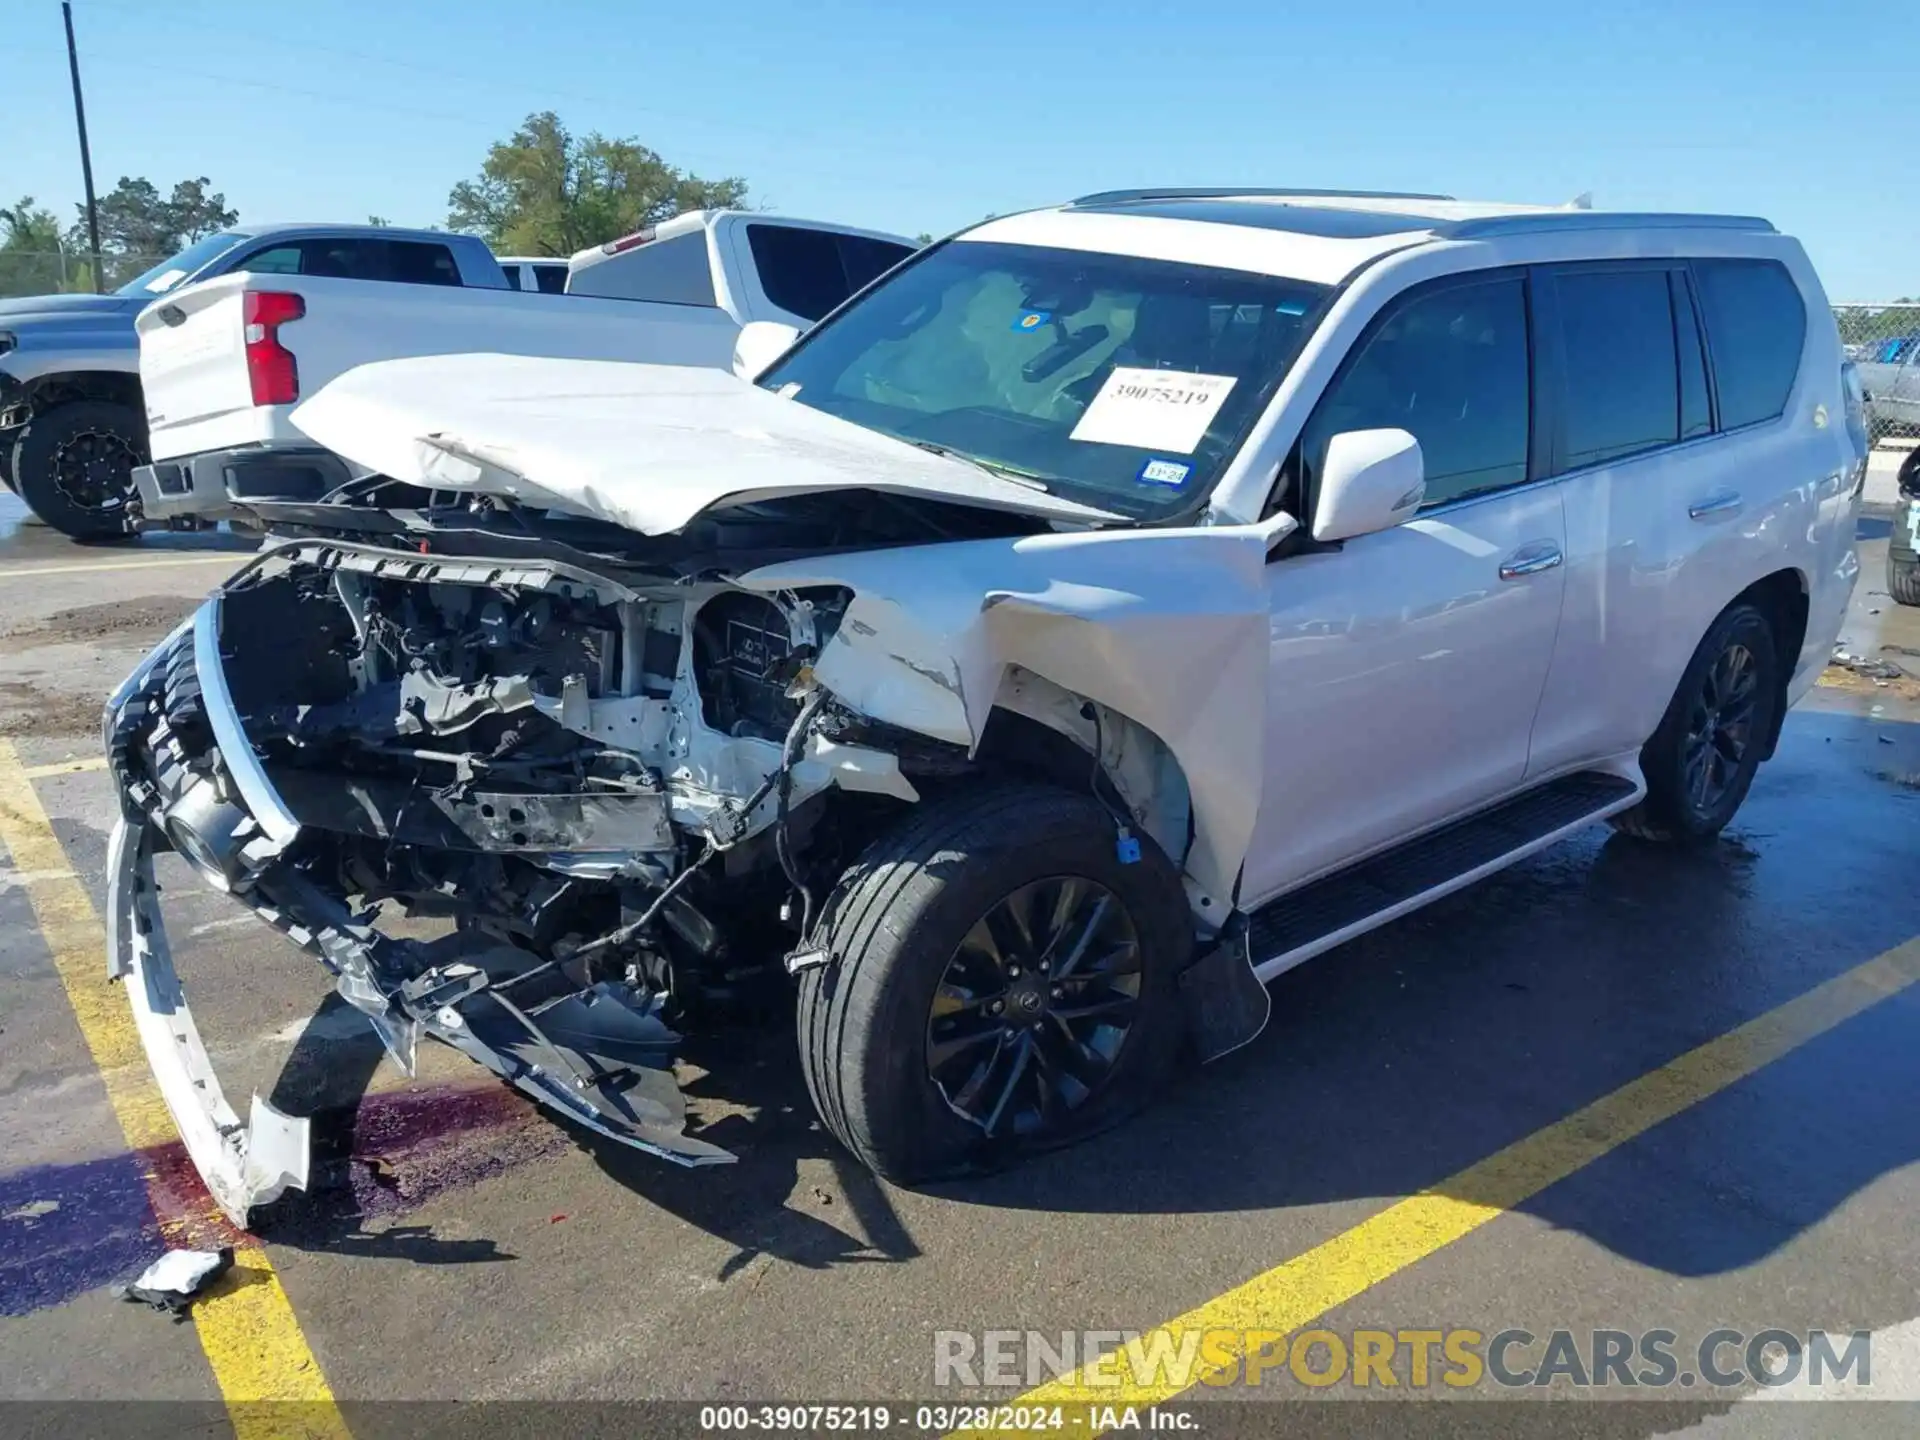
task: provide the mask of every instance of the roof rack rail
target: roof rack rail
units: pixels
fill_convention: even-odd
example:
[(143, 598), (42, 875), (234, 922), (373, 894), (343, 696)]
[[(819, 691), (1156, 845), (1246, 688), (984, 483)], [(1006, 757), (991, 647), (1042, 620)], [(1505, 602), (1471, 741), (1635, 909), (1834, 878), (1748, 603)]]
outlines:
[(1635, 229), (1702, 229), (1778, 233), (1773, 223), (1761, 217), (1740, 215), (1572, 210), (1528, 212), (1476, 218), (1452, 223), (1445, 228), (1443, 239), (1470, 239), (1536, 232)]
[(1415, 192), (1395, 192), (1325, 189), (1237, 187), (1160, 187), (1156, 188), (1110, 190), (1078, 197), (1069, 203), (1074, 206), (1152, 201), (1222, 198), (1303, 198), (1393, 200), (1452, 201), (1455, 196)]

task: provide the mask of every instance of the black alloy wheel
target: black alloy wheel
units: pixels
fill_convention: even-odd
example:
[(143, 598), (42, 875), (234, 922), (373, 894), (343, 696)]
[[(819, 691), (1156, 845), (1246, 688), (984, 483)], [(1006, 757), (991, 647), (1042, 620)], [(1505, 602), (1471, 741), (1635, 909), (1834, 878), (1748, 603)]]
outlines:
[(1707, 670), (1690, 706), (1684, 753), (1687, 798), (1702, 813), (1716, 809), (1742, 774), (1746, 756), (1754, 740), (1753, 727), (1759, 695), (1758, 664), (1746, 646), (1730, 642)]
[(1098, 1096), (1112, 1076), (1139, 1012), (1143, 976), (1139, 937), (1124, 905), (1107, 887), (1085, 877), (1063, 876), (1023, 884), (987, 912), (956, 949), (935, 992), (927, 1029), (927, 1072), (949, 1107), (990, 1138), (1033, 1135), (1053, 1127)]

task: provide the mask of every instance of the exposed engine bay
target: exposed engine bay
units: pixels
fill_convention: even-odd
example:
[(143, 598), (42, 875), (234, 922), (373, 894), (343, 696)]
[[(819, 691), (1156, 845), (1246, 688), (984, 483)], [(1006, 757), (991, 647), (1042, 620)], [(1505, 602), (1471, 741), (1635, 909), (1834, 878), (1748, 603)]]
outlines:
[[(292, 548), (231, 586), (196, 623), (214, 628), (222, 679), (209, 687), (193, 629), (164, 645), (111, 723), (110, 752), (128, 804), (209, 880), (318, 953), (407, 1070), (423, 1028), (593, 1128), (685, 1164), (732, 1158), (681, 1133), (682, 1105), (670, 1071), (679, 1026), (713, 1007), (778, 986), (807, 930), (819, 892), (883, 813), (918, 798), (898, 754), (861, 745), (862, 724), (809, 681), (809, 662), (842, 616), (844, 590), (769, 596), (708, 584), (649, 593), (544, 566), (504, 575), (498, 567), (413, 562), (333, 545)], [(209, 712), (230, 709), (292, 838), (277, 840), (257, 817)], [(376, 927), (385, 909), (450, 922), (451, 932), (432, 943), (387, 939)], [(924, 774), (958, 774), (965, 755), (927, 742), (904, 754)], [(860, 800), (828, 818), (821, 792), (837, 782)]]
[[(1130, 668), (1084, 643), (1085, 623), (1017, 595), (992, 595), (966, 565), (1006, 563), (1032, 520), (883, 497), (767, 502), (658, 540), (481, 496), (409, 508), (432, 497), (387, 482), (383, 503), (287, 504), (267, 548), (146, 659), (108, 704), (105, 741), (123, 806), (110, 871), (111, 966), (128, 984), (155, 1073), (213, 1195), (235, 1220), (306, 1178), (306, 1124), (257, 1099), (244, 1125), (221, 1097), (168, 953), (152, 860), (166, 849), (318, 958), (409, 1074), (422, 1033), (452, 1046), (577, 1123), (685, 1166), (724, 1162), (732, 1155), (689, 1132), (672, 1065), (682, 1033), (731, 1008), (787, 999), (795, 974), (832, 964), (815, 922), (862, 850), (924, 802), (1012, 773), (1090, 793), (1109, 810), (1122, 845), (1135, 826), (1203, 877), (1221, 825), (1193, 805), (1174, 750), (1101, 694)], [(1060, 673), (1087, 672), (1070, 690), (961, 633), (1000, 624)], [(943, 576), (920, 611), (902, 605), (889, 574)], [(435, 939), (397, 938), (382, 921), (423, 920)], [(1201, 924), (1215, 891), (1194, 886), (1189, 896)], [(1241, 714), (1207, 711), (1202, 724), (1245, 726)], [(1035, 555), (1031, 569), (1058, 571), (1060, 555)], [(1170, 571), (1165, 584), (1198, 595), (1200, 587)]]

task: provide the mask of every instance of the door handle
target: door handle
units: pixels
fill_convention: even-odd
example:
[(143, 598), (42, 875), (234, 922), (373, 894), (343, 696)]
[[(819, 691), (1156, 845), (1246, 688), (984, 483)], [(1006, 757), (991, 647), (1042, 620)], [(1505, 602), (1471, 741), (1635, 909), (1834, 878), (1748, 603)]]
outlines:
[(1558, 545), (1550, 541), (1534, 542), (1517, 551), (1501, 564), (1498, 576), (1503, 580), (1513, 580), (1555, 568), (1563, 563), (1564, 556)]
[(1737, 512), (1742, 508), (1743, 500), (1739, 492), (1721, 491), (1689, 505), (1688, 512), (1691, 519), (1702, 520), (1721, 515), (1729, 515)]

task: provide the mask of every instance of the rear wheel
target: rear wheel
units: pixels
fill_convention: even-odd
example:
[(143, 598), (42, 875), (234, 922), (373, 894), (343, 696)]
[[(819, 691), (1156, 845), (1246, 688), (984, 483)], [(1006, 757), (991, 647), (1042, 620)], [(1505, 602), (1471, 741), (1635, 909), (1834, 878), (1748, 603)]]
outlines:
[(1120, 1119), (1163, 1087), (1181, 1035), (1174, 980), (1191, 952), (1191, 920), (1176, 872), (1149, 840), (1134, 863), (1120, 861), (1113, 818), (1090, 797), (1035, 787), (999, 787), (925, 806), (907, 825), (876, 842), (841, 880), (822, 925), (830, 964), (802, 973), (797, 1031), (810, 1092), (825, 1127), (876, 1173), (904, 1184), (995, 1166), (1025, 1153), (1079, 1139)]
[(1741, 601), (1721, 614), (1697, 648), (1661, 722), (1640, 756), (1648, 791), (1639, 805), (1613, 819), (1616, 828), (1641, 838), (1680, 843), (1708, 840), (1725, 827), (1746, 797), (1784, 696), (1773, 628), (1767, 616), (1755, 605)]
[(146, 443), (143, 419), (128, 406), (103, 401), (75, 401), (34, 416), (22, 430), (13, 454), (14, 487), (29, 507), (45, 522), (73, 538), (102, 540), (131, 532), (134, 468), (146, 461)]
[(1906, 606), (1920, 606), (1920, 559), (1899, 559), (1890, 555), (1887, 564), (1887, 583), (1890, 596), (1899, 604)]

